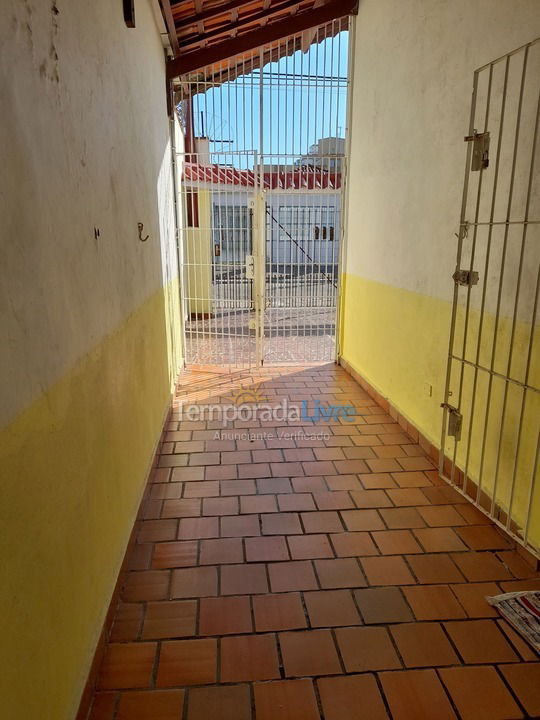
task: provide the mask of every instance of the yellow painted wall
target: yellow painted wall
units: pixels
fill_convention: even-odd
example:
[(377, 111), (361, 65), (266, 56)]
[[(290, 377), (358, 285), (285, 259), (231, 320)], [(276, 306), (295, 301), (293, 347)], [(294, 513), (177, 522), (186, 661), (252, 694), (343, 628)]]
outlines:
[[(440, 403), (444, 395), (451, 303), (446, 301), (363, 279), (347, 274), (344, 278), (343, 309), (342, 355), (366, 380), (380, 392), (435, 445), (440, 447), (441, 421)], [(526, 521), (528, 507), (533, 507), (529, 521), (531, 543), (540, 548), (540, 496), (537, 492), (530, 503), (529, 493), (533, 474), (537, 436), (533, 431), (540, 416), (540, 397), (532, 392), (524, 405), (523, 439), (518, 449), (516, 432), (521, 412), (523, 394), (518, 385), (509, 384), (506, 399), (505, 422), (501, 423), (506, 384), (496, 377), (489, 392), (487, 373), (477, 374), (474, 412), (471, 404), (474, 369), (465, 367), (463, 379), (463, 401), (459, 404), (464, 418), (463, 440), (457, 444), (456, 462), (460, 468), (468, 467), (468, 476), (477, 482), (480, 476), (484, 421), (489, 402), (486, 442), (482, 472), (482, 488), (492, 495), (497, 476), (496, 491), (497, 502), (505, 511), (511, 503), (517, 522), (523, 527)], [(514, 331), (515, 361), (512, 366), (512, 376), (524, 379), (531, 325), (519, 322)], [(507, 317), (499, 320), (494, 371), (505, 374), (511, 333), (511, 319)], [(486, 312), (479, 356), (480, 365), (490, 366), (495, 316)], [(475, 360), (480, 313), (473, 309), (469, 315), (467, 360)], [(534, 354), (529, 375), (530, 384), (540, 385), (540, 352)], [(464, 306), (459, 304), (456, 322), (456, 337), (461, 344), (464, 330)], [(456, 404), (459, 388), (459, 365), (455, 364), (451, 385)], [(510, 490), (516, 457), (516, 478), (514, 496), (511, 501)], [(446, 454), (452, 456), (455, 444), (449, 440), (446, 446)], [(498, 475), (496, 470), (499, 453), (497, 439), (502, 425)], [(540, 332), (537, 326), (534, 346), (538, 348)]]
[[(154, 0), (135, 0), (136, 28), (125, 27), (121, 3), (108, 0), (57, 2), (6, 0), (0, 4), (0, 91), (4, 106), (0, 134), (0, 202), (2, 257), (0, 272), (0, 371), (3, 379), (0, 389), (0, 714), (1, 720), (72, 720), (75, 715), (113, 591), (182, 358), (171, 148), (165, 91), (165, 62), (159, 6)], [(137, 222), (143, 222), (147, 242), (139, 242)]]
[[(356, 21), (350, 138), (349, 194), (340, 354), (436, 446), (440, 443), (444, 389), (458, 229), (466, 148), (463, 138), (468, 130), (473, 74), (475, 69), (540, 36), (540, 17), (537, 0), (453, 0), (362, 0)], [(489, 278), (480, 362), (489, 362), (497, 294), (496, 281), (505, 231), (500, 226), (493, 231), (491, 265), (486, 269), (485, 258), (488, 236), (485, 228), (478, 231), (474, 268), (480, 272), (480, 284), (472, 291), (471, 337), (478, 325), (482, 283)], [(525, 94), (511, 218), (523, 217), (537, 95), (534, 84), (540, 76), (540, 48), (538, 44), (529, 54), (527, 90)], [(532, 313), (540, 235), (531, 225), (525, 254), (512, 374), (522, 379)], [(525, 406), (523, 442), (519, 450), (513, 511), (520, 525), (525, 522), (540, 414), (536, 396)], [(505, 218), (521, 58), (510, 63), (498, 193), (494, 205), (496, 219)], [(522, 229), (517, 226), (509, 234), (495, 370), (503, 368), (507, 354)], [(507, 508), (516, 448), (515, 433), (520, 413), (520, 392), (513, 385), (507, 396), (507, 420), (502, 437), (497, 502)], [(493, 72), (493, 100), (488, 128), (492, 133), (491, 164), (484, 176), (484, 197), (479, 207), (481, 221), (489, 218), (504, 63)], [(503, 402), (500, 381), (494, 381), (488, 427), (488, 451), (483, 468), (483, 487), (493, 487), (497, 452), (494, 432)], [(482, 441), (476, 429), (485, 410), (487, 388), (483, 376), (478, 382), (468, 472), (474, 480), (479, 474)], [(538, 494), (532, 499), (531, 542), (540, 547), (540, 478)], [(536, 339), (530, 381), (538, 383), (540, 352)], [(477, 177), (471, 179), (467, 220), (473, 219)], [(540, 201), (537, 182), (531, 197), (530, 217), (537, 217)], [(463, 467), (467, 462), (467, 439), (458, 443), (457, 463)], [(479, 118), (484, 108), (486, 83), (482, 80), (479, 92)], [(464, 399), (461, 404), (466, 429), (470, 420), (471, 408)], [(466, 267), (473, 231), (466, 239), (462, 267)], [(473, 373), (466, 371), (464, 398), (469, 391)], [(464, 316), (460, 303), (458, 333)]]
[(0, 537), (3, 558), (0, 609), (2, 632), (0, 691), (2, 702), (0, 717), (11, 720), (33, 719), (60, 720), (74, 715), (131, 529), (169, 400), (169, 367), (166, 349), (165, 294), (159, 291), (128, 317), (124, 323), (100, 343), (1, 432), (0, 439), (2, 471)]

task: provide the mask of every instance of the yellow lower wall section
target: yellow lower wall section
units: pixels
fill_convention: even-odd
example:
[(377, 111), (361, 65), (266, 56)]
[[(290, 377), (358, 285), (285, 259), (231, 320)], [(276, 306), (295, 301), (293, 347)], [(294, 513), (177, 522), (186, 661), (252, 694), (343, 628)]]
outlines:
[[(343, 358), (383, 395), (435, 445), (440, 446), (442, 414), (440, 404), (444, 398), (451, 306), (448, 302), (346, 274), (343, 280), (341, 351)], [(528, 522), (530, 544), (540, 548), (540, 478), (536, 477), (536, 492), (530, 497), (531, 480), (535, 471), (535, 455), (540, 414), (540, 396), (530, 391), (523, 406), (522, 439), (518, 448), (517, 431), (521, 415), (523, 392), (518, 385), (508, 384), (505, 398), (505, 383), (495, 377), (490, 388), (487, 373), (478, 373), (474, 392), (474, 370), (466, 366), (463, 376), (462, 401), (458, 402), (461, 364), (454, 363), (451, 378), (452, 402), (460, 407), (463, 417), (462, 439), (457, 445), (456, 463), (476, 482), (482, 469), (482, 486), (492, 495), (495, 484), (497, 504), (504, 509), (512, 508), (512, 515), (521, 528)], [(511, 373), (513, 377), (524, 379), (531, 324), (517, 323), (513, 343), (515, 350)], [(502, 317), (498, 326), (494, 369), (505, 374), (511, 335), (511, 320)], [(489, 367), (495, 328), (494, 316), (485, 313), (479, 359), (481, 364)], [(466, 359), (476, 360), (479, 313), (473, 310), (470, 315)], [(540, 353), (535, 352), (529, 373), (529, 383), (539, 386), (540, 380)], [(461, 344), (463, 337), (463, 310), (460, 306), (456, 323), (456, 339)], [(482, 460), (483, 427), (488, 406), (489, 410), (485, 446)], [(445, 449), (446, 455), (453, 456), (455, 441), (449, 440)], [(504, 407), (504, 418), (499, 451), (498, 437)], [(539, 338), (537, 333), (534, 348), (538, 348)], [(513, 495), (510, 487), (515, 473)], [(471, 401), (473, 395), (476, 399), (474, 410)]]
[(165, 319), (174, 307), (175, 284), (151, 297), (68, 373), (1, 432), (0, 541), (2, 556), (0, 605), (1, 643), (0, 691), (2, 720), (71, 720), (75, 713), (129, 537), (170, 398), (171, 382), (180, 360)]

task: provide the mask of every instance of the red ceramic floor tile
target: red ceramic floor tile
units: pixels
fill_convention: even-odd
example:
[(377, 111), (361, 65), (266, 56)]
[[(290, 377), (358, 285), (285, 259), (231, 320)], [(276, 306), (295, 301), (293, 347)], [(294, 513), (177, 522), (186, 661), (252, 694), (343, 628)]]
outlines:
[(287, 538), (291, 554), (292, 559), (299, 560), (317, 558), (333, 558), (334, 556), (331, 546), (326, 535), (315, 535), (310, 534), (306, 535), (292, 535)]
[(202, 514), (205, 516), (218, 516), (233, 515), (238, 513), (238, 499), (235, 497), (220, 497), (216, 498), (205, 498), (202, 502)]
[(153, 642), (137, 643), (110, 643), (107, 648), (101, 666), (97, 683), (97, 688), (103, 690), (137, 688), (145, 688), (151, 685), (153, 671), (157, 649), (157, 643)]
[(409, 530), (389, 530), (385, 531), (379, 531), (372, 533), (373, 538), (382, 554), (387, 555), (417, 553), (422, 552), (422, 549)]
[(267, 535), (278, 534), (302, 534), (302, 529), (300, 524), (299, 515), (296, 513), (273, 513), (269, 514), (264, 514), (261, 516), (262, 530), (263, 534)]
[(137, 639), (139, 635), (142, 623), (144, 611), (144, 603), (124, 603), (120, 602), (118, 606), (109, 638), (110, 642), (117, 642)]
[(435, 506), (419, 507), (419, 513), (425, 521), (427, 525), (431, 527), (454, 526), (466, 525), (466, 522), (453, 505), (439, 505)]
[(260, 524), (258, 515), (235, 515), (233, 516), (224, 516), (220, 518), (220, 533), (222, 537), (239, 537), (260, 536)]
[(465, 622), (448, 622), (443, 625), (466, 664), (471, 664), (513, 662), (520, 660), (494, 621), (490, 620), (469, 620)]
[(390, 629), (402, 658), (407, 667), (430, 667), (459, 664), (459, 660), (444, 632), (440, 624), (424, 622), (426, 623), (410, 623), (398, 625), (393, 625)]
[(457, 532), (466, 545), (473, 550), (503, 550), (510, 547), (510, 541), (500, 532), (493, 526), (480, 525), (478, 526), (469, 526), (457, 528)]
[(235, 563), (242, 562), (244, 557), (242, 539), (238, 538), (222, 538), (218, 539), (206, 539), (200, 541), (200, 557), (199, 561), (201, 565), (211, 565)]
[(94, 695), (89, 715), (87, 720), (113, 720), (114, 714), (116, 710), (117, 700), (117, 692), (96, 692)]
[(202, 598), (200, 602), (199, 635), (221, 635), (241, 633), (247, 633), (252, 631), (251, 608), (248, 596), (228, 597)]
[(525, 709), (529, 716), (534, 717), (540, 716), (540, 663), (535, 663), (504, 665), (499, 668), (502, 674)]
[(356, 602), (361, 612), (364, 623), (369, 624), (376, 624), (413, 621), (413, 616), (409, 607), (405, 601), (402, 593), (400, 589), (396, 587), (384, 587), (382, 588), (368, 588), (355, 591)]
[(271, 495), (258, 495), (254, 496), (244, 496), (240, 498), (240, 512), (243, 514), (270, 513), (277, 512), (278, 508), (275, 496)]
[(213, 639), (198, 639), (196, 640), (183, 640), (162, 642), (156, 681), (156, 687), (169, 687), (207, 684), (216, 682), (217, 648), (217, 641)]
[(184, 702), (184, 690), (153, 690), (151, 691), (134, 691), (123, 693), (120, 698), (116, 720), (177, 720), (181, 715)]
[(217, 594), (217, 569), (213, 567), (192, 568), (178, 569), (173, 571), (171, 585), (171, 598), (192, 598), (208, 596), (212, 596)]
[(127, 570), (145, 570), (150, 568), (153, 550), (153, 543), (137, 544), (132, 547), (131, 554), (127, 559)]
[[(253, 463), (251, 464), (243, 464), (238, 466), (238, 474), (240, 478), (257, 478), (268, 477), (272, 474), (270, 471), (270, 467), (268, 463)], [(277, 477), (284, 477), (283, 473), (273, 475)]]
[(379, 675), (384, 692), (394, 720), (454, 720), (456, 716), (436, 672), (430, 668), (425, 670), (412, 670), (397, 672), (384, 672)]
[(493, 667), (479, 666), (477, 667), (464, 667), (444, 668), (439, 671), (441, 678), (449, 693), (460, 715), (463, 720), (515, 720), (523, 717), (522, 713), (502, 680)]
[(321, 720), (312, 681), (308, 679), (299, 679), (265, 683), (255, 683), (254, 688), (255, 705), (257, 720)]
[(221, 582), (220, 589), (222, 595), (260, 594), (268, 592), (267, 578), (265, 565), (261, 564), (241, 564), (239, 565), (225, 565), (220, 568)]
[(308, 592), (304, 593), (304, 599), (308, 612), (311, 626), (315, 628), (318, 627), (333, 627), (357, 625), (361, 624), (360, 616), (353, 600), (352, 593), (348, 590), (334, 590), (330, 591), (322, 591)]
[(267, 536), (265, 537), (253, 537), (245, 539), (246, 560), (249, 562), (263, 562), (285, 560), (289, 560), (289, 554), (286, 539), (282, 536)]
[(220, 484), (220, 494), (223, 496), (244, 496), (252, 494), (256, 494), (256, 488), (255, 481), (250, 479), (241, 479), (239, 480), (222, 480)]
[(505, 564), (516, 578), (525, 579), (538, 577), (538, 572), (516, 551), (503, 551), (498, 553), (497, 554), (498, 558)]
[(230, 637), (224, 637), (221, 642), (221, 682), (227, 682), (266, 680), (279, 678), (279, 664), (275, 636), (270, 634), (268, 635), (250, 635)]
[(341, 666), (334, 643), (331, 632), (327, 630), (307, 630), (303, 631), (280, 633), (279, 638), (285, 673), (286, 677), (299, 677), (309, 675), (320, 675), (342, 673)]
[(341, 515), (346, 528), (350, 531), (369, 531), (385, 529), (385, 525), (382, 520), (377, 510), (370, 509), (364, 510), (342, 511)]
[[(187, 720), (251, 720), (252, 716), (250, 691), (248, 685), (225, 686), (190, 688), (188, 695)], [(178, 720), (181, 716), (177, 715), (174, 720)]]
[(325, 481), (330, 491), (335, 491), (358, 490), (362, 489), (362, 485), (355, 475), (338, 475), (334, 476), (325, 476)]
[(375, 679), (373, 675), (366, 674), (364, 675), (352, 675), (341, 677), (320, 678), (317, 682), (321, 699), (325, 720), (344, 720), (348, 718), (364, 718), (368, 720), (386, 720), (388, 716)]
[(430, 586), (418, 586), (404, 587), (403, 592), (408, 602), (412, 609), (417, 620), (441, 620), (465, 618), (466, 614), (449, 587), (445, 585), (434, 585)]
[(306, 493), (319, 491), (323, 492), (328, 489), (323, 477), (321, 476), (311, 476), (307, 477), (295, 477), (291, 478), (292, 485), (295, 492), (300, 493)]
[(281, 512), (296, 512), (316, 510), (316, 507), (312, 495), (308, 493), (288, 493), (277, 496), (278, 505)]
[(373, 557), (361, 558), (361, 564), (368, 581), (369, 585), (377, 585), (381, 586), (414, 584), (415, 580), (405, 562), (404, 559), (398, 556), (385, 556), (383, 557)]
[(426, 524), (416, 508), (384, 508), (379, 511), (388, 529), (408, 529), (425, 527)]
[(386, 491), (389, 498), (396, 507), (416, 506), (416, 507), (430, 504), (428, 500), (419, 488), (399, 488), (397, 489), (389, 489)]
[(203, 482), (187, 483), (184, 492), (184, 498), (196, 498), (215, 497), (220, 495), (220, 485), (218, 481), (201, 481)]
[(127, 602), (145, 601), (154, 600), (162, 600), (168, 598), (170, 578), (170, 571), (166, 570), (150, 570), (148, 571), (133, 571), (128, 573), (122, 592), (122, 598)]
[[(163, 506), (161, 514), (161, 518), (172, 518), (193, 517), (201, 515), (201, 499), (174, 499), (163, 501)], [(212, 513), (203, 513), (207, 515)]]
[(219, 518), (215, 517), (199, 517), (197, 518), (184, 518), (180, 519), (179, 524), (178, 538), (182, 540), (219, 537)]
[(174, 519), (168, 519), (164, 520), (149, 520), (141, 523), (137, 538), (139, 543), (165, 541), (170, 540), (174, 540), (176, 536), (178, 524), (178, 520)]
[[(431, 488), (431, 482), (427, 476), (423, 472), (415, 471), (409, 472), (405, 471), (403, 472), (393, 473), (392, 477), (400, 488), (413, 488), (418, 487), (427, 488)], [(424, 495), (426, 498), (426, 494), (424, 491)]]
[(538, 654), (533, 649), (531, 645), (525, 641), (522, 635), (520, 634), (503, 619), (497, 619), (496, 622), (498, 627), (510, 642), (522, 660), (527, 661), (533, 661), (538, 660)]
[(197, 608), (197, 601), (182, 601), (150, 602), (147, 606), (141, 637), (145, 639), (154, 639), (184, 637), (195, 635)]
[[(291, 481), (287, 478), (262, 478), (256, 480), (257, 489), (259, 494), (277, 494), (292, 493), (292, 488)], [(278, 451), (270, 451), (273, 452), (280, 452)]]
[(182, 494), (183, 484), (178, 482), (174, 483), (165, 482), (165, 483), (154, 484), (151, 489), (150, 497), (154, 499), (171, 499), (180, 498)]
[(268, 570), (272, 592), (287, 592), (299, 590), (312, 590), (317, 589), (317, 583), (311, 562), (307, 561), (291, 561), (293, 562), (274, 563), (268, 564)]
[(289, 630), (307, 627), (307, 622), (305, 616), (300, 594), (294, 593), (285, 593), (254, 596), (252, 600), (255, 622), (255, 629), (259, 632), (282, 630)]
[(337, 641), (347, 672), (360, 672), (396, 669), (401, 668), (401, 663), (397, 655), (387, 631), (384, 627), (350, 627), (346, 628), (340, 628), (335, 631)]
[(327, 492), (319, 492), (313, 493), (313, 497), (317, 506), (318, 510), (329, 510), (350, 509), (355, 507), (348, 492), (346, 491), (329, 491)]
[(487, 602), (486, 597), (500, 594), (500, 590), (494, 582), (488, 583), (466, 583), (451, 585), (451, 589), (464, 609), (468, 617), (474, 618), (491, 617), (497, 617), (498, 613), (496, 609)]
[(427, 528), (414, 530), (414, 534), (421, 544), (426, 552), (450, 552), (466, 550), (466, 546), (458, 536), (453, 528), (444, 527), (438, 528)]
[(511, 578), (511, 574), (494, 554), (487, 552), (465, 552), (463, 553), (456, 553), (451, 556), (457, 566), (469, 582), (498, 581), (503, 581)]
[(359, 475), (362, 485), (365, 490), (375, 490), (380, 489), (380, 490), (397, 487), (390, 473), (370, 473)]
[(197, 564), (197, 557), (198, 547), (196, 541), (179, 541), (175, 542), (155, 543), (152, 561), (152, 568), (158, 569), (193, 566)]
[(370, 490), (351, 491), (350, 494), (356, 506), (360, 509), (381, 508), (392, 507), (392, 503), (385, 490), (376, 489)]
[(302, 523), (306, 533), (322, 533), (341, 532), (343, 529), (338, 513), (333, 511), (324, 511), (320, 512), (307, 512), (301, 513)]
[(335, 559), (323, 559), (314, 561), (315, 568), (320, 584), (323, 589), (336, 588), (345, 588), (362, 587), (367, 584), (365, 579), (355, 558), (339, 558)]
[(407, 561), (419, 583), (424, 584), (457, 583), (464, 580), (462, 575), (452, 560), (448, 555), (440, 554), (426, 554), (422, 555), (417, 555), (407, 556)]
[(373, 542), (369, 533), (365, 532), (343, 532), (330, 535), (330, 538), (336, 553), (340, 557), (355, 557), (362, 556), (377, 555), (378, 551), (376, 546)]

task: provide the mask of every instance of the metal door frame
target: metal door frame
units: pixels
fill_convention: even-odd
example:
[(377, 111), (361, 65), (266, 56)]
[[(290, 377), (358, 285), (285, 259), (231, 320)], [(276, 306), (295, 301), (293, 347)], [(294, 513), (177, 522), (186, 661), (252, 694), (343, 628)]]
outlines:
[[(533, 236), (539, 237), (540, 217), (530, 217), (531, 198), (539, 191), (538, 164), (540, 97), (535, 78), (527, 73), (533, 51), (538, 68), (540, 49), (539, 38), (479, 68), (474, 72), (463, 189), (457, 247), (457, 252), (442, 420), (439, 475), (518, 542), (535, 554), (539, 554), (539, 547), (530, 543), (530, 522), (534, 500), (540, 500), (539, 458), (540, 431), (526, 414), (529, 405), (540, 397), (540, 384), (530, 373), (538, 333), (534, 331), (538, 321), (540, 278), (540, 259), (530, 258)], [(516, 331), (523, 308), (531, 305), (530, 329), (522, 375), (516, 378), (514, 370)], [(496, 288), (496, 301), (489, 363), (481, 361), (489, 325), (488, 295), (492, 287)], [(496, 361), (503, 323), (511, 319), (506, 369), (500, 372)], [(523, 216), (514, 216), (516, 165), (523, 162), (525, 170), (521, 189)], [(501, 479), (501, 466), (509, 431), (515, 442), (509, 461), (512, 467), (508, 477), (508, 491)], [(529, 135), (522, 125), (525, 98), (529, 102), (530, 83), (533, 83), (529, 110), (534, 128)], [(522, 271), (528, 262), (537, 263), (536, 282), (526, 288)], [(515, 435), (509, 427), (512, 418), (508, 399), (510, 393), (518, 393), (515, 397), (519, 418)], [(527, 503), (519, 518), (516, 509), (516, 487), (521, 482), (526, 483), (524, 489)], [(514, 302), (511, 314), (505, 315), (502, 308), (503, 289)], [(492, 436), (499, 417), (496, 392), (502, 393), (502, 406), (495, 443)], [(526, 433), (530, 433), (533, 449), (528, 459), (524, 450)], [(486, 465), (495, 458), (495, 470), (492, 482), (486, 476)], [(506, 211), (504, 219), (496, 213), (501, 197)], [(500, 233), (500, 268), (497, 268), (497, 233)], [(500, 165), (511, 168), (509, 176), (501, 179)], [(482, 438), (480, 445), (474, 442), (473, 435), (479, 428)], [(520, 259), (515, 268), (509, 266), (512, 253)], [(511, 84), (514, 72), (517, 76), (515, 98), (509, 98), (515, 88)], [(483, 191), (483, 179), (487, 187), (491, 182), (491, 197)], [(472, 373), (472, 387), (468, 388), (465, 373)], [(510, 152), (503, 145), (510, 131)], [(520, 160), (524, 144), (527, 162)], [(478, 321), (471, 318), (478, 305)], [(511, 161), (500, 161), (506, 152)], [(491, 210), (483, 216), (484, 205)], [(457, 336), (463, 328), (462, 343)], [(477, 183), (475, 188), (472, 173), (476, 174)], [(462, 436), (465, 446), (458, 446)], [(464, 303), (459, 303), (464, 291)]]

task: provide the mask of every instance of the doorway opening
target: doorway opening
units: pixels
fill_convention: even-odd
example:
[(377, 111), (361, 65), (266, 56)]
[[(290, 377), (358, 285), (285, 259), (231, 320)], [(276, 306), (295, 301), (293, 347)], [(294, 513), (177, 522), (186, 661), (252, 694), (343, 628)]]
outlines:
[(349, 103), (349, 18), (344, 18), (261, 47), (255, 59), (236, 57), (204, 68), (181, 78), (180, 114), (185, 132), (185, 147), (179, 158), (181, 207), (180, 240), (183, 256), (183, 295), (186, 359), (188, 365), (215, 365), (236, 368), (281, 364), (307, 364), (332, 361), (336, 356), (336, 334), (343, 235), (343, 209), (347, 167), (347, 118)]

